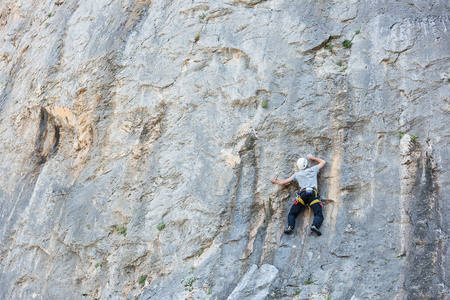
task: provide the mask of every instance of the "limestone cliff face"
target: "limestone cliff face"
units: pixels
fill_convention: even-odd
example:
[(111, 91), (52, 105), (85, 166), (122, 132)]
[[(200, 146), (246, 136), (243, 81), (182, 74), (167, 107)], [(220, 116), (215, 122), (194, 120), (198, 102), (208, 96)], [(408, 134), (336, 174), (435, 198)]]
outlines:
[[(447, 299), (449, 295), (450, 170), (449, 166), (450, 110), (449, 1), (425, 0), (348, 1), (230, 0), (224, 1), (80, 0), (3, 0), (0, 4), (0, 299)], [(282, 232), (297, 186), (277, 187), (268, 180), (272, 177), (285, 178), (295, 172), (295, 160), (314, 152), (328, 163), (319, 175), (319, 189), (323, 199), (325, 219), (321, 238), (308, 233), (308, 210), (299, 216), (294, 234), (286, 237)], [(307, 240), (301, 266), (300, 262), (306, 236)]]

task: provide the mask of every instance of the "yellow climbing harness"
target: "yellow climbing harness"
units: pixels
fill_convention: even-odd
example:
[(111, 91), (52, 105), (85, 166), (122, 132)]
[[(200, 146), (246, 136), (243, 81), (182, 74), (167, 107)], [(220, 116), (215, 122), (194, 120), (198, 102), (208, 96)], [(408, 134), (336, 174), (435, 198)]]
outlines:
[[(316, 203), (320, 203), (321, 201), (318, 199), (313, 200), (311, 203), (307, 204), (310, 206)], [(301, 203), (301, 204), (306, 206), (304, 202), (301, 198), (302, 197), (298, 197), (296, 198), (299, 203)]]
[[(306, 206), (305, 202), (303, 200), (300, 195), (301, 192), (307, 190), (306, 188), (297, 193), (296, 198), (296, 202), (294, 204), (300, 203), (305, 206)], [(308, 204), (310, 206), (316, 203), (321, 203), (320, 199), (318, 199), (318, 195), (317, 190), (313, 189), (312, 189), (314, 193), (315, 198), (312, 202)]]

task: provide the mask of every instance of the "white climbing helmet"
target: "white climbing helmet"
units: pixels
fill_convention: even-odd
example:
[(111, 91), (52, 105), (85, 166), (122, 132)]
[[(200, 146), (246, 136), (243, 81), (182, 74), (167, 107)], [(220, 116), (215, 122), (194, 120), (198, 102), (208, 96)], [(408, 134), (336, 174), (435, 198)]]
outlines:
[(306, 168), (308, 164), (308, 163), (307, 159), (303, 158), (300, 158), (299, 160), (298, 158), (297, 165), (300, 171), (301, 170), (302, 170)]

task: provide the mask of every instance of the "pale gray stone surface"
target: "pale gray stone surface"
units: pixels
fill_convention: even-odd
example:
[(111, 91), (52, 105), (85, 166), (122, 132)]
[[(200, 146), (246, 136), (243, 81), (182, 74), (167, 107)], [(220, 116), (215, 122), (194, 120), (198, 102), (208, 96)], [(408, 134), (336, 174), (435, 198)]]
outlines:
[[(450, 104), (449, 1), (425, 0), (348, 1), (230, 0), (223, 1), (81, 0), (3, 0), (0, 5), (0, 299), (227, 299), (234, 291), (251, 290), (251, 273), (255, 264), (260, 270), (270, 264), (278, 273), (262, 287), (267, 299), (406, 299), (445, 299), (449, 294), (448, 262), (450, 195), (449, 152)], [(323, 236), (308, 235), (301, 267), (300, 261), (307, 229), (308, 211), (300, 215), (293, 236), (282, 234), (297, 186), (279, 187), (269, 182), (270, 177), (286, 178), (294, 173), (296, 159), (314, 152), (328, 163), (319, 174), (319, 190), (324, 200)], [(350, 49), (343, 48), (345, 38), (353, 43)], [(298, 286), (294, 285), (300, 267)]]
[(259, 269), (257, 265), (251, 265), (242, 278), (237, 286), (227, 299), (228, 300), (234, 300), (257, 299), (265, 299), (268, 297), (269, 289), (274, 279), (276, 278), (278, 271), (273, 265), (264, 264)]

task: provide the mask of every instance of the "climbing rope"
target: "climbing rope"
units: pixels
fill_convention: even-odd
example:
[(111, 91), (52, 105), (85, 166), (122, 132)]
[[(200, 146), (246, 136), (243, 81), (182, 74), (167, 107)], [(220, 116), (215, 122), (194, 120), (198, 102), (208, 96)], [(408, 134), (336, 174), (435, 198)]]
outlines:
[(303, 249), (301, 257), (300, 265), (299, 267), (297, 276), (294, 288), (294, 292), (297, 287), (297, 283), (301, 268), (302, 264), (302, 262), (306, 246), (307, 239), (308, 235), (308, 231), (310, 218), (311, 207), (309, 206), (308, 216), (307, 227), (307, 231), (306, 235)]

